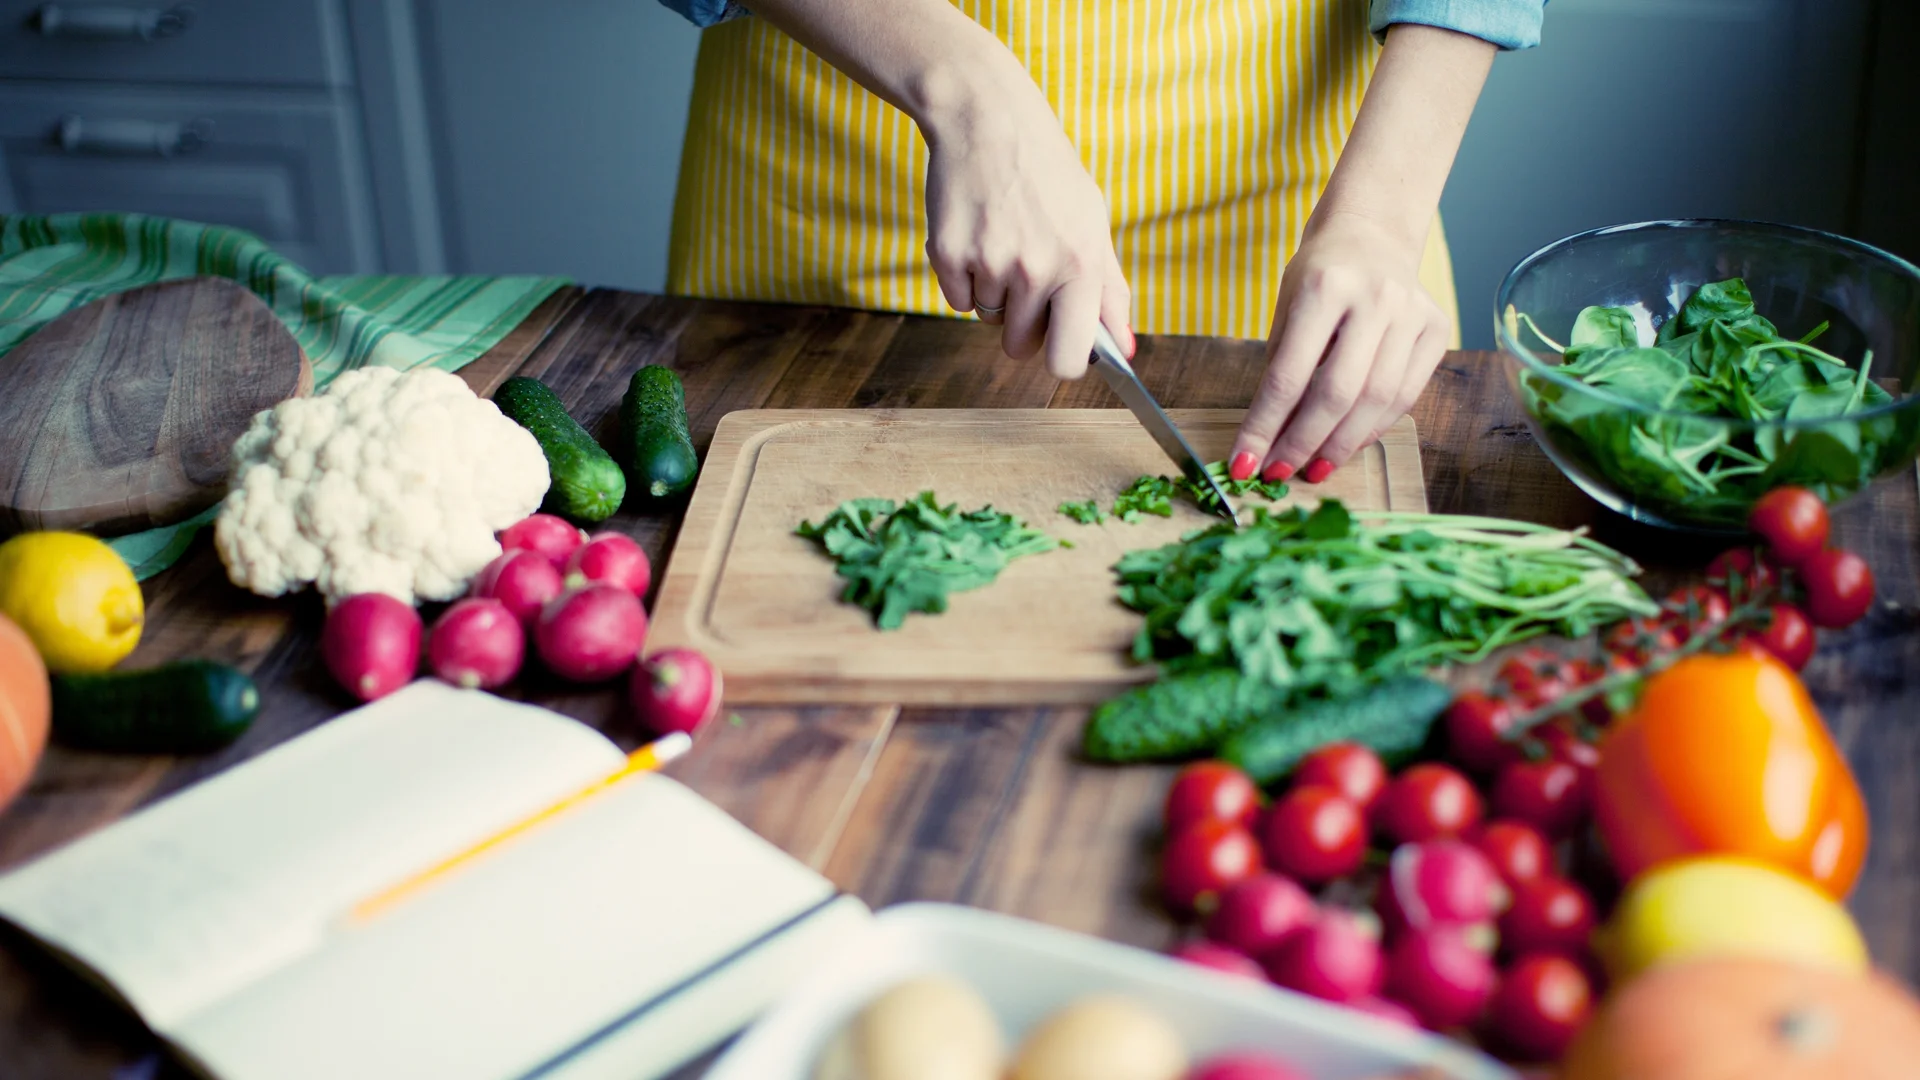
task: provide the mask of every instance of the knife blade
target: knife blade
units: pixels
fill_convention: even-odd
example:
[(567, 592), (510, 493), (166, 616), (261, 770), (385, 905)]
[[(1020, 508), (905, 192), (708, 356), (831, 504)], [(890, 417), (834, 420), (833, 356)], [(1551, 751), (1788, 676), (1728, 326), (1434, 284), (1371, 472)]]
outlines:
[(1226, 493), (1208, 471), (1205, 464), (1141, 381), (1105, 325), (1098, 325), (1090, 364), (1134, 414), (1136, 418), (1191, 482), (1212, 494), (1217, 502), (1212, 509), (1239, 526), (1237, 512)]

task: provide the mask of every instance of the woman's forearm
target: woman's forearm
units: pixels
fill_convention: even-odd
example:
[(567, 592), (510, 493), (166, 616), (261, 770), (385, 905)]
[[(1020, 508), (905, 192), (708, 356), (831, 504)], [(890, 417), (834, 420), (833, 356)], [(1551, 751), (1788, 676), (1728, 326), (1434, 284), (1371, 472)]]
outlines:
[(1492, 44), (1458, 32), (1415, 24), (1403, 24), (1392, 27), (1348, 142), (1313, 218), (1348, 214), (1368, 219), (1405, 241), (1416, 254), (1423, 245), (1468, 122), (1497, 50)]

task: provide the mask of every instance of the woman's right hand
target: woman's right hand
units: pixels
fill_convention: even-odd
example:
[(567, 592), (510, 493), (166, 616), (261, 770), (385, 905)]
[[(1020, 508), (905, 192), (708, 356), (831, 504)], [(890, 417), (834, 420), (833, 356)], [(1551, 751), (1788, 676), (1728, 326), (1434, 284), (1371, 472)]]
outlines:
[(1104, 322), (1129, 357), (1133, 351), (1129, 285), (1114, 253), (1106, 200), (1038, 89), (1021, 72), (1019, 83), (959, 96), (951, 106), (930, 111), (921, 124), (930, 148), (926, 201), (930, 235), (926, 251), (948, 303), (958, 311), (977, 311), (983, 321), (1002, 325), (1003, 351), (1017, 359), (1027, 359), (1044, 348), (1047, 367), (1059, 379), (1077, 379), (1085, 374), (1098, 323)]

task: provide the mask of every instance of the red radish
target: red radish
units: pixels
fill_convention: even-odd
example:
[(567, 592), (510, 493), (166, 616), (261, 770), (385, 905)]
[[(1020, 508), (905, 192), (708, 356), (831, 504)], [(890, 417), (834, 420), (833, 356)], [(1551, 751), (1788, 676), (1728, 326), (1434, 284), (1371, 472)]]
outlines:
[(411, 682), (419, 666), (423, 625), (418, 613), (409, 605), (386, 594), (368, 593), (349, 596), (336, 603), (329, 612), (322, 632), (321, 653), (328, 670), (341, 685), (361, 701), (374, 701)]
[(1324, 909), (1312, 923), (1289, 936), (1263, 960), (1269, 977), (1281, 986), (1334, 1002), (1347, 1003), (1379, 993), (1383, 969), (1377, 929), (1369, 920), (1342, 909)]
[(1458, 840), (1438, 840), (1420, 844), (1403, 844), (1393, 852), (1379, 894), (1381, 913), (1390, 930), (1405, 928), (1419, 930), (1438, 926), (1479, 924), (1491, 921), (1509, 903), (1510, 895), (1491, 862), (1477, 849)]
[(1263, 956), (1279, 945), (1284, 938), (1312, 921), (1317, 913), (1312, 895), (1292, 880), (1263, 871), (1236, 883), (1220, 894), (1219, 904), (1207, 921), (1205, 929), (1208, 938), (1252, 956)]
[(563, 591), (562, 573), (542, 554), (535, 551), (517, 549), (507, 551), (484, 568), (472, 584), (472, 596), (496, 599), (502, 603), (522, 627), (531, 626), (544, 606)]
[(1269, 864), (1282, 873), (1315, 885), (1353, 874), (1360, 869), (1365, 855), (1367, 832), (1366, 821), (1359, 807), (1333, 787), (1312, 784), (1294, 788), (1274, 806), (1262, 829), (1264, 850)]
[(1162, 854), (1162, 884), (1169, 903), (1176, 911), (1205, 913), (1211, 910), (1224, 890), (1260, 871), (1259, 844), (1246, 829), (1222, 821), (1202, 821), (1174, 835)]
[(1579, 957), (1585, 953), (1596, 924), (1595, 904), (1578, 885), (1556, 877), (1546, 877), (1539, 880), (1525, 883), (1515, 890), (1512, 906), (1499, 919), (1501, 947), (1509, 956), (1536, 953), (1555, 953), (1570, 957)]
[(539, 657), (559, 676), (577, 682), (597, 682), (616, 676), (632, 665), (644, 641), (648, 621), (639, 599), (620, 586), (597, 583), (563, 593), (544, 607), (533, 631)]
[(630, 700), (636, 714), (655, 734), (663, 735), (677, 731), (691, 734), (712, 720), (719, 710), (723, 689), (722, 675), (703, 654), (693, 649), (675, 648), (656, 653), (634, 669), (630, 683)]
[(1375, 808), (1376, 823), (1387, 836), (1398, 842), (1416, 842), (1459, 835), (1481, 820), (1484, 807), (1480, 796), (1467, 779), (1456, 770), (1444, 765), (1424, 763), (1409, 768), (1389, 783)]
[(1216, 820), (1246, 827), (1252, 827), (1260, 806), (1260, 790), (1245, 773), (1233, 766), (1220, 761), (1202, 761), (1186, 767), (1176, 776), (1169, 789), (1164, 810), (1164, 820), (1168, 835), (1176, 834), (1202, 820)]
[(1548, 841), (1538, 830), (1522, 822), (1507, 820), (1493, 820), (1472, 831), (1468, 841), (1488, 859), (1504, 883), (1510, 888), (1517, 887), (1520, 882), (1534, 880), (1550, 874), (1554, 868), (1553, 854)]
[(1256, 960), (1244, 953), (1216, 942), (1204, 940), (1194, 940), (1185, 943), (1175, 949), (1171, 955), (1180, 960), (1227, 974), (1250, 978), (1264, 983), (1267, 979), (1264, 970)]
[(546, 557), (557, 570), (563, 568), (574, 551), (586, 541), (586, 533), (558, 516), (546, 514), (535, 514), (511, 526), (499, 535), (503, 549), (534, 551)]
[(1591, 814), (1593, 776), (1578, 765), (1558, 758), (1539, 761), (1522, 761), (1507, 766), (1497, 775), (1492, 792), (1492, 805), (1496, 815), (1527, 822), (1551, 838), (1564, 838), (1578, 832)]
[(1523, 957), (1503, 974), (1489, 1010), (1490, 1026), (1497, 1042), (1515, 1055), (1528, 1060), (1549, 1061), (1560, 1058), (1590, 1014), (1594, 995), (1590, 980), (1579, 966), (1558, 955)]
[(1306, 1074), (1289, 1065), (1267, 1056), (1245, 1053), (1227, 1055), (1211, 1059), (1187, 1074), (1185, 1080), (1311, 1080)]
[(427, 644), (429, 666), (442, 680), (467, 689), (491, 689), (510, 681), (519, 671), (525, 652), (525, 631), (501, 600), (489, 598), (469, 597), (450, 606), (435, 623)]
[(1369, 997), (1350, 1003), (1350, 1007), (1378, 1018), (1404, 1025), (1413, 1028), (1420, 1028), (1420, 1022), (1413, 1012), (1399, 1003), (1381, 997)]
[(1395, 944), (1387, 959), (1387, 993), (1395, 1000), (1407, 1005), (1427, 1027), (1436, 1030), (1450, 1029), (1474, 1021), (1484, 1009), (1495, 988), (1498, 973), (1486, 951), (1475, 946), (1469, 934), (1456, 927), (1439, 927), (1405, 934)]
[(604, 532), (595, 534), (573, 552), (566, 562), (566, 580), (570, 587), (589, 581), (604, 582), (625, 587), (637, 597), (644, 597), (651, 583), (651, 568), (646, 552), (630, 537), (619, 533)]
[(1376, 753), (1369, 748), (1354, 742), (1333, 742), (1323, 746), (1304, 757), (1291, 779), (1294, 787), (1321, 784), (1338, 790), (1354, 803), (1365, 814), (1386, 786), (1388, 777), (1385, 767)]

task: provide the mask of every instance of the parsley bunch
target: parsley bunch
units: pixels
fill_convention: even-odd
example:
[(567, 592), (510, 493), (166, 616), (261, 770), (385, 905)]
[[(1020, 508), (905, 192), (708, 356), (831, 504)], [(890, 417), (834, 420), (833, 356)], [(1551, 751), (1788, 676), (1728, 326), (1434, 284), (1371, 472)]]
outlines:
[(838, 563), (837, 572), (848, 581), (840, 599), (869, 610), (880, 629), (897, 629), (910, 611), (934, 614), (946, 611), (948, 594), (987, 586), (1014, 558), (1054, 550), (1062, 543), (989, 506), (962, 514), (954, 503), (943, 507), (929, 490), (899, 505), (888, 499), (856, 499), (843, 503), (816, 525), (803, 521), (795, 534), (818, 543)]

